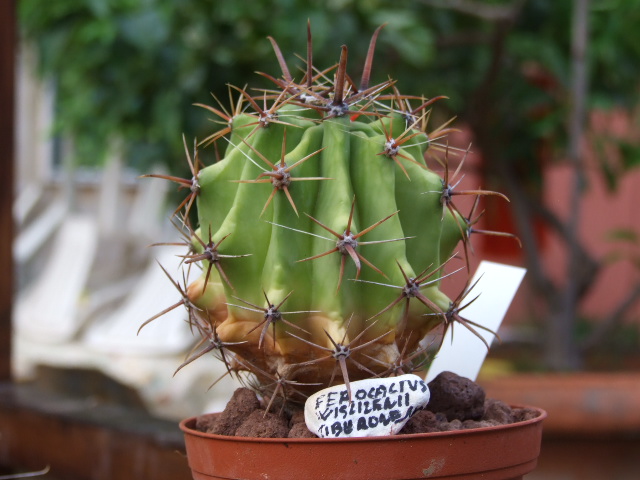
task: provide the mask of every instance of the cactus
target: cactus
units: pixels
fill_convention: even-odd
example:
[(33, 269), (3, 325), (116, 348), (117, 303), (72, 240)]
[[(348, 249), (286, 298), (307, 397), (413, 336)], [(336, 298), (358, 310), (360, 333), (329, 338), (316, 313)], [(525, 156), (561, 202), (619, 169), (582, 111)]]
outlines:
[[(311, 34), (308, 28), (306, 71), (300, 83), (295, 81), (275, 40), (270, 38), (283, 76), (277, 78), (263, 73), (276, 87), (252, 95), (245, 89), (231, 88), (232, 108), (203, 105), (224, 126), (194, 147), (193, 155), (185, 148), (193, 179), (153, 175), (175, 181), (190, 191), (175, 213), (182, 211), (189, 250), (184, 256), (185, 268), (200, 263), (203, 273), (186, 288), (175, 283), (189, 312), (190, 321), (203, 340), (181, 367), (211, 351), (225, 362), (228, 373), (252, 372), (258, 388), (272, 401), (277, 395), (291, 401), (303, 400), (308, 393), (333, 384), (368, 377), (406, 373), (418, 367), (426, 349), (420, 341), (437, 327), (451, 328), (456, 322), (476, 333), (480, 327), (462, 316), (468, 286), (453, 302), (439, 288), (444, 276), (468, 268), (468, 262), (458, 269), (449, 268), (456, 256), (466, 258), (475, 219), (460, 212), (452, 199), (457, 195), (501, 195), (484, 190), (456, 191), (447, 167), (449, 149), (443, 139), (452, 129), (447, 125), (426, 133), (431, 106), (443, 97), (425, 98), (400, 94), (393, 80), (369, 86), (373, 55), (380, 27), (373, 34), (359, 86), (347, 74), (347, 47), (342, 47), (338, 65), (323, 71), (313, 67)], [(202, 169), (197, 149), (213, 144), (222, 159)], [(427, 166), (427, 155), (444, 165), (444, 179)], [(193, 205), (197, 208), (198, 227), (193, 228), (189, 219)], [(455, 250), (462, 240), (461, 253)]]

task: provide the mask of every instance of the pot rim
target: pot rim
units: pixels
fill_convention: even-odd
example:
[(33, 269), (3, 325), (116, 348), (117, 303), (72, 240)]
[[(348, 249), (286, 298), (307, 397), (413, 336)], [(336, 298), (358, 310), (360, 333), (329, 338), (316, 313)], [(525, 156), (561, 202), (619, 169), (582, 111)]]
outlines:
[(497, 430), (507, 430), (525, 427), (528, 425), (538, 423), (544, 421), (547, 417), (547, 412), (539, 407), (520, 405), (511, 405), (511, 407), (520, 409), (525, 408), (534, 410), (538, 412), (538, 416), (531, 419), (514, 423), (493, 426), (451, 431), (407, 434), (400, 434), (384, 436), (356, 437), (328, 438), (272, 438), (240, 437), (214, 434), (197, 431), (193, 427), (197, 417), (193, 416), (182, 420), (178, 425), (184, 434), (221, 441), (227, 441), (245, 443), (290, 443), (301, 444), (328, 443), (344, 442), (348, 443), (357, 442), (383, 442), (395, 438), (406, 440), (428, 437), (450, 437), (454, 438), (459, 436), (466, 435), (480, 434)]

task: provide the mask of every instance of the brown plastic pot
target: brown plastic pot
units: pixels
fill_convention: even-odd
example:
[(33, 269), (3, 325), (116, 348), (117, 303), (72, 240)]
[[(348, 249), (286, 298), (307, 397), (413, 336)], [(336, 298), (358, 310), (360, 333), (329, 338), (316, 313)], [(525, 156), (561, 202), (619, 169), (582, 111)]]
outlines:
[(194, 480), (214, 479), (237, 480), (290, 480), (311, 479), (350, 480), (400, 480), (434, 478), (501, 480), (520, 479), (535, 468), (540, 451), (542, 427), (546, 412), (538, 408), (539, 414), (537, 418), (513, 424), (459, 431), (361, 438), (327, 439), (266, 439), (212, 435), (194, 430), (195, 418), (184, 419), (179, 426), (184, 433), (189, 464)]

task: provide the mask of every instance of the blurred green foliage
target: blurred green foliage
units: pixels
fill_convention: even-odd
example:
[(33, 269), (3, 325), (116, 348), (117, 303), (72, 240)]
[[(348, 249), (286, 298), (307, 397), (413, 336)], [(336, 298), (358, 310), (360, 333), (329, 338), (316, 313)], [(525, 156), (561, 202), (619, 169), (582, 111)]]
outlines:
[[(210, 92), (227, 101), (226, 84), (268, 87), (268, 82), (254, 71), (280, 75), (267, 35), (275, 37), (291, 67), (304, 65), (294, 54), (304, 55), (307, 18), (312, 23), (315, 64), (324, 67), (336, 62), (341, 44), (349, 45), (350, 70), (357, 79), (372, 31), (382, 23), (388, 23), (379, 39), (373, 74), (374, 82), (393, 76), (404, 93), (448, 96), (450, 100), (439, 107), (445, 115), (458, 115), (462, 120), (483, 114), (485, 128), (495, 132), (501, 155), (521, 162), (522, 176), (535, 183), (541, 179), (537, 151), (541, 139), (562, 147), (569, 99), (571, 1), (535, 0), (524, 2), (515, 21), (486, 19), (480, 12), (486, 7), (509, 8), (515, 1), (455, 2), (480, 5), (475, 13), (440, 7), (447, 2), (395, 0), (253, 0), (249, 1), (183, 0), (19, 0), (19, 20), (23, 36), (38, 48), (41, 74), (53, 77), (57, 87), (57, 131), (74, 136), (80, 164), (97, 164), (102, 160), (111, 139), (123, 138), (130, 165), (144, 172), (152, 162), (162, 161), (175, 172), (184, 167), (181, 134), (203, 138), (211, 128), (206, 112), (191, 105), (196, 102), (211, 103)], [(637, 104), (640, 45), (636, 31), (640, 18), (636, 0), (593, 0), (591, 12), (590, 104), (606, 108), (622, 104), (626, 109)], [(635, 146), (630, 157), (638, 158)]]

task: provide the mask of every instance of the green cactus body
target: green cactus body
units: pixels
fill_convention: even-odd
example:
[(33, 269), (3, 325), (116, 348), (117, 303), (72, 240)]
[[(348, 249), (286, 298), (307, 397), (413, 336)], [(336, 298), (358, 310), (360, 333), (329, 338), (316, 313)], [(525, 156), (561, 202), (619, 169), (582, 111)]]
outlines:
[[(440, 177), (426, 169), (423, 157), (425, 145), (403, 148), (419, 165), (402, 160), (410, 178), (405, 176), (392, 159), (380, 154), (386, 141), (382, 129), (366, 117), (353, 121), (347, 115), (319, 122), (298, 120), (296, 127), (273, 124), (259, 129), (246, 141), (253, 149), (242, 143), (230, 144), (223, 160), (200, 171), (200, 194), (197, 204), (201, 232), (211, 224), (214, 242), (229, 235), (221, 248), (222, 253), (252, 255), (225, 262), (223, 268), (233, 287), (210, 275), (209, 282), (224, 287), (228, 308), (228, 314), (218, 315), (220, 296), (192, 300), (210, 313), (221, 339), (227, 342), (246, 342), (231, 349), (241, 357), (267, 371), (302, 362), (326, 356), (325, 352), (294, 337), (292, 333), (322, 347), (332, 348), (331, 342), (325, 331), (337, 342), (347, 343), (368, 327), (361, 339), (362, 343), (377, 339), (360, 354), (358, 361), (379, 374), (399, 351), (395, 346), (398, 322), (403, 313), (403, 303), (370, 320), (398, 297), (400, 290), (364, 281), (403, 286), (404, 280), (398, 263), (410, 277), (430, 266), (434, 269), (440, 262), (440, 239), (443, 211), (436, 195), (422, 194), (440, 186)], [(297, 210), (297, 214), (283, 191), (276, 191), (269, 205), (262, 211), (273, 190), (271, 183), (256, 184), (236, 182), (256, 180), (262, 172), (257, 165), (268, 167), (255, 152), (259, 152), (275, 165), (280, 162), (285, 129), (287, 134), (285, 162), (290, 165), (316, 151), (322, 150), (290, 172), (294, 177), (323, 177), (327, 180), (291, 181), (289, 191)], [(336, 233), (343, 234), (348, 225), (353, 201), (355, 206), (350, 228), (354, 235), (390, 215), (394, 215), (361, 237), (364, 242), (383, 242), (357, 246), (353, 249), (383, 273), (378, 272), (362, 260), (358, 282), (356, 265), (350, 255), (339, 250), (312, 260), (300, 261), (336, 248), (337, 238), (309, 218), (309, 215)], [(271, 302), (277, 304), (291, 292), (281, 311), (306, 312), (282, 315), (301, 329), (276, 322), (274, 343), (272, 327), (267, 328), (262, 345), (258, 345), (265, 314), (240, 308), (247, 305), (239, 300), (266, 307), (264, 292)], [(323, 361), (305, 369), (304, 381), (328, 382), (334, 371), (334, 361)], [(439, 322), (422, 315), (435, 312), (412, 300), (410, 324), (434, 328)], [(445, 311), (450, 302), (435, 287), (427, 288), (427, 294)], [(352, 378), (369, 375), (365, 370), (355, 369)], [(455, 235), (447, 249), (452, 250), (461, 237)]]
[[(213, 269), (208, 259), (202, 260), (203, 274), (187, 288), (188, 300), (195, 307), (191, 313), (206, 339), (217, 338), (230, 369), (252, 371), (265, 384), (277, 377), (297, 382), (296, 393), (310, 389), (301, 385), (314, 382), (313, 391), (333, 383), (389, 373), (419, 348), (419, 342), (432, 330), (451, 319), (445, 315), (452, 302), (439, 288), (442, 263), (450, 257), (469, 227), (464, 217), (441, 202), (443, 180), (426, 166), (425, 153), (431, 147), (427, 135), (419, 129), (416, 117), (394, 108), (411, 98), (387, 92), (390, 82), (369, 89), (365, 84), (358, 91), (345, 80), (346, 47), (343, 54), (334, 84), (295, 84), (283, 66), (283, 79), (274, 79), (280, 90), (264, 97), (277, 104), (267, 122), (265, 111), (237, 112), (229, 119), (230, 133), (223, 158), (198, 172), (197, 216), (199, 223), (192, 246), (202, 256), (203, 242), (212, 241), (220, 255)], [(263, 100), (242, 93), (254, 107)], [(339, 360), (338, 347), (345, 347), (350, 354)], [(417, 277), (420, 282), (412, 291), (409, 283)], [(407, 117), (415, 124), (407, 130)]]

